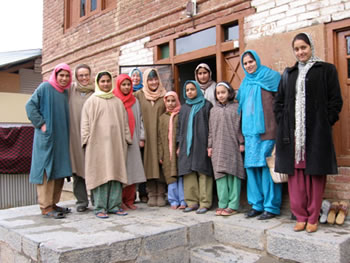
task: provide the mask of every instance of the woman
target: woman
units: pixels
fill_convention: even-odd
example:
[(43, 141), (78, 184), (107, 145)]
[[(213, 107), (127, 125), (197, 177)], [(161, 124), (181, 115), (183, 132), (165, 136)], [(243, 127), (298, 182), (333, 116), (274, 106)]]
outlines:
[(215, 90), (216, 82), (212, 80), (212, 72), (210, 68), (207, 64), (203, 63), (201, 63), (196, 67), (195, 72), (195, 80), (199, 83), (201, 91), (203, 92), (204, 98), (208, 100), (215, 106), (216, 102), (215, 97)]
[(270, 219), (280, 214), (282, 184), (275, 184), (272, 180), (270, 172), (266, 162), (266, 157), (270, 156), (275, 142), (275, 131), (276, 127), (275, 118), (273, 112), (273, 101), (274, 95), (277, 91), (280, 78), (280, 74), (261, 64), (260, 59), (256, 52), (252, 50), (248, 50), (241, 56), (241, 62), (246, 75), (241, 84), (238, 92), (237, 99), (239, 102), (239, 109), (242, 113), (242, 132), (244, 136), (245, 144), (245, 157), (244, 164), (247, 174), (247, 191), (248, 203), (252, 205), (252, 209), (246, 214), (247, 218), (255, 217), (260, 215), (259, 220), (263, 220)]
[(145, 173), (147, 180), (146, 184), (148, 195), (148, 206), (165, 206), (166, 204), (165, 198), (166, 186), (164, 177), (161, 173), (158, 157), (158, 133), (159, 118), (165, 111), (165, 106), (163, 98), (166, 93), (166, 91), (161, 82), (158, 71), (153, 68), (145, 70), (143, 77), (143, 88), (135, 93), (135, 97), (139, 100), (141, 106), (141, 110), (144, 122), (145, 135), (144, 164)]
[(127, 117), (123, 103), (119, 98), (116, 98), (112, 92), (113, 88), (113, 82), (112, 75), (108, 72), (104, 71), (96, 74), (95, 88), (95, 92), (85, 103), (82, 110), (81, 133), (81, 139), (82, 147), (85, 148), (85, 176), (87, 189), (92, 191), (94, 198), (94, 211), (97, 218), (108, 218), (108, 213), (112, 213), (118, 215), (124, 215), (128, 214), (121, 209), (122, 197), (122, 185), (127, 183), (126, 161), (127, 145), (132, 143)]
[(133, 68), (129, 73), (129, 75), (132, 81), (133, 87), (133, 92), (135, 92), (143, 88), (143, 84), (142, 73), (138, 68)]
[(298, 219), (293, 231), (301, 231), (305, 229), (309, 233), (317, 231), (317, 223), (321, 207), (327, 174), (337, 174), (336, 156), (332, 139), (332, 127), (338, 119), (342, 106), (342, 98), (336, 68), (331, 64), (322, 61), (315, 56), (313, 43), (311, 37), (306, 33), (300, 33), (293, 38), (292, 46), (297, 62), (294, 66), (285, 70), (275, 101), (274, 109), (278, 125), (276, 145), (276, 160), (275, 171), (289, 174), (288, 185), (291, 211)]
[(85, 64), (80, 64), (75, 69), (75, 75), (74, 73), (75, 80), (68, 92), (70, 119), (70, 154), (72, 166), (73, 182), (73, 192), (77, 200), (76, 205), (76, 210), (79, 212), (84, 212), (87, 208), (89, 204), (85, 181), (84, 162), (84, 153), (81, 147), (81, 112), (85, 101), (94, 93), (94, 84), (90, 82), (91, 76), (91, 70), (89, 66)]

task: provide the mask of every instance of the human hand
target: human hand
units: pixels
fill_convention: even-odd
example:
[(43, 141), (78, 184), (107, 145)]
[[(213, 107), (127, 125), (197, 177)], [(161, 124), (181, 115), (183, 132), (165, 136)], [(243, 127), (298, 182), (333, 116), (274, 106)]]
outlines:
[(47, 129), (46, 127), (46, 123), (45, 123), (41, 126), (40, 130), (41, 128), (41, 131), (45, 133)]
[(207, 149), (208, 153), (208, 157), (211, 157), (212, 155), (212, 148), (209, 148)]

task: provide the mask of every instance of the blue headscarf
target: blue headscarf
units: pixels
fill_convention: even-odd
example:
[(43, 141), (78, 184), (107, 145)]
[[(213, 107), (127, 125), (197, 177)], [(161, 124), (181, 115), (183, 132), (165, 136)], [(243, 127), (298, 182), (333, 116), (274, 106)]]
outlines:
[[(185, 104), (192, 105), (190, 113), (188, 119), (187, 131), (186, 140), (187, 149), (186, 150), (187, 156), (189, 156), (191, 148), (193, 135), (193, 121), (195, 116), (200, 109), (205, 105), (205, 101), (206, 101), (200, 87), (199, 83), (193, 80), (190, 80), (186, 81), (183, 87), (183, 95), (185, 100)], [(189, 99), (186, 94), (186, 85), (188, 84), (191, 83), (195, 85), (197, 92), (197, 96), (193, 99)]]
[[(252, 50), (247, 50), (242, 54), (241, 59), (241, 64), (243, 68), (245, 73), (245, 77), (241, 84), (236, 98), (239, 102), (238, 112), (242, 111), (242, 129), (243, 135), (256, 135), (265, 133), (265, 128), (264, 115), (261, 94), (261, 88), (273, 92), (277, 92), (279, 83), (281, 77), (279, 73), (261, 64), (260, 59), (256, 52)], [(252, 54), (257, 64), (257, 68), (255, 72), (250, 74), (244, 69), (243, 62), (243, 58), (248, 52)]]
[(140, 79), (140, 81), (138, 85), (133, 85), (133, 90), (134, 92), (139, 90), (139, 89), (143, 88), (143, 83), (142, 85), (143, 81), (142, 73), (138, 68), (134, 68), (129, 72), (129, 76), (132, 77), (132, 75), (135, 71), (139, 73)]

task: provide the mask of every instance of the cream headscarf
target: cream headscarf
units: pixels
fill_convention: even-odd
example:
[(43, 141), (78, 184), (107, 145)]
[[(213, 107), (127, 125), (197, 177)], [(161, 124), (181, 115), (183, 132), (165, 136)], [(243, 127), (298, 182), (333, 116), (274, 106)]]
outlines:
[[(114, 83), (113, 78), (111, 73), (107, 71), (102, 71), (98, 73), (95, 78), (95, 91), (93, 95), (94, 95), (101, 98), (108, 99), (115, 97), (113, 93), (114, 85)], [(111, 80), (111, 83), (112, 87), (110, 91), (109, 92), (105, 92), (100, 89), (98, 83), (97, 79), (100, 74), (103, 74), (101, 73), (106, 73), (110, 76)]]
[[(197, 81), (200, 86), (201, 90), (205, 90), (215, 82), (212, 79), (212, 72), (209, 66), (205, 63), (201, 63), (196, 67), (195, 72), (195, 80)], [(197, 73), (200, 68), (202, 68), (206, 69), (209, 73), (209, 78), (207, 83), (203, 84), (198, 80)]]
[[(149, 68), (144, 71), (143, 78), (143, 87), (142, 89), (147, 100), (151, 101), (152, 105), (154, 104), (154, 100), (155, 101), (162, 96), (163, 98), (166, 93), (166, 91), (161, 82), (160, 76), (158, 71), (154, 68)], [(157, 74), (159, 81), (159, 85), (157, 89), (158, 90), (152, 91), (149, 87), (147, 81), (149, 75), (152, 70), (154, 70)]]

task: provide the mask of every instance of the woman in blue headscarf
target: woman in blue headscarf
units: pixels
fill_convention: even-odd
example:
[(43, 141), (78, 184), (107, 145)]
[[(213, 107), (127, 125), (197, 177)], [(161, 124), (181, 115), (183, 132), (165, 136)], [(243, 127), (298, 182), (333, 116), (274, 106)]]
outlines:
[(135, 92), (143, 88), (143, 81), (142, 74), (141, 70), (137, 68), (133, 68), (129, 73), (129, 75), (132, 80), (133, 88), (133, 92)]
[(280, 79), (280, 74), (261, 64), (260, 59), (256, 52), (252, 50), (248, 50), (241, 56), (241, 62), (245, 73), (245, 77), (240, 86), (237, 97), (239, 103), (239, 107), (238, 111), (242, 113), (242, 131), (245, 141), (245, 159), (244, 164), (247, 174), (247, 191), (248, 203), (252, 205), (252, 209), (246, 214), (247, 218), (255, 217), (259, 215), (259, 220), (264, 220), (272, 218), (280, 214), (281, 197), (282, 185), (273, 183), (266, 161), (266, 157), (270, 156), (275, 143), (275, 136), (276, 124), (273, 109), (273, 104), (274, 94), (277, 92)]

